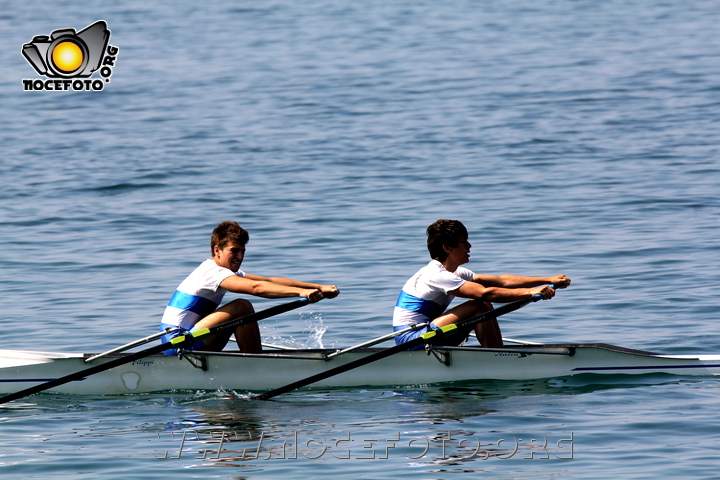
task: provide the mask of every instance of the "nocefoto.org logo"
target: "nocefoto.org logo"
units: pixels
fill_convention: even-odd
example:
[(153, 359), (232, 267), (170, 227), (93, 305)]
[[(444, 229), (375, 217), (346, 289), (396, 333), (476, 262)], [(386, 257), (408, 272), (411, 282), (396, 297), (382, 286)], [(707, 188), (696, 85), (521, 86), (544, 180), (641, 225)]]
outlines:
[[(39, 75), (43, 75), (47, 79), (23, 79), (23, 90), (28, 91), (69, 91), (101, 91), (110, 82), (119, 49), (109, 44), (110, 32), (105, 21), (100, 20), (77, 33), (74, 28), (56, 29), (49, 35), (38, 35), (22, 46), (22, 54)], [(101, 78), (90, 78), (98, 70)]]

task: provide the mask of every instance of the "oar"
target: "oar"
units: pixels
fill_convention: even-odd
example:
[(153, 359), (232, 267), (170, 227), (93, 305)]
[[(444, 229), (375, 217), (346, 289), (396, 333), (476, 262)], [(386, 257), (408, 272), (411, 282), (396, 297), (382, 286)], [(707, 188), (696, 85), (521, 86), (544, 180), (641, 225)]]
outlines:
[[(253, 397), (258, 400), (267, 400), (274, 397), (348, 371), (382, 359), (422, 344), (431, 344), (440, 339), (458, 333), (458, 329), (473, 326), (521, 308), (529, 303), (543, 299), (539, 293), (529, 298), (509, 303), (460, 323), (447, 325), (439, 329), (430, 331), (419, 337), (407, 342), (384, 350), (303, 379)], [(551, 284), (550, 287), (557, 288)]]
[(145, 349), (74, 373), (1, 397), (0, 404), (2, 404), (53, 388), (73, 381), (83, 379), (89, 376), (170, 349), (182, 348), (193, 344), (199, 340), (239, 326), (251, 323), (298, 308), (309, 303), (309, 299), (303, 299), (271, 307), (256, 313), (213, 327), (200, 330), (177, 337), (168, 342)]

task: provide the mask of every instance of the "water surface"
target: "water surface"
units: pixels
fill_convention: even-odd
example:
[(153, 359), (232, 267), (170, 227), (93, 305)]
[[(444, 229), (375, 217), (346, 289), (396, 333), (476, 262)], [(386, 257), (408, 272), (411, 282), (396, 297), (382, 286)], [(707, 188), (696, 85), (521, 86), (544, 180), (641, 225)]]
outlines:
[[(0, 17), (0, 146), (0, 288), (3, 293), (3, 335), (5, 348), (72, 352), (108, 349), (154, 332), (170, 293), (191, 269), (208, 256), (210, 231), (220, 220), (237, 219), (251, 233), (245, 271), (337, 284), (343, 295), (262, 323), (265, 338), (295, 346), (345, 347), (387, 333), (398, 289), (427, 259), (423, 229), (437, 218), (458, 218), (468, 226), (473, 246), (469, 268), (485, 273), (568, 274), (574, 283), (552, 301), (530, 305), (500, 321), (507, 337), (544, 342), (603, 342), (667, 353), (720, 352), (716, 330), (719, 247), (718, 60), (720, 9), (714, 2), (641, 1), (459, 2), (427, 2), (203, 2), (68, 2), (51, 13), (40, 1), (8, 5)], [(328, 478), (350, 472), (357, 478), (452, 478), (461, 475), (501, 478), (713, 478), (718, 439), (716, 379), (675, 377), (626, 379), (583, 378), (466, 385), (296, 392), (266, 403), (249, 402), (244, 392), (178, 392), (122, 397), (36, 396), (2, 410), (0, 469), (6, 478), (195, 478)], [(119, 53), (112, 79), (102, 92), (23, 92), (21, 79), (36, 75), (19, 52), (24, 42), (58, 28), (82, 28), (100, 19), (107, 21)], [(573, 458), (564, 460), (556, 442), (573, 437)], [(295, 459), (280, 459), (283, 444), (303, 446)], [(490, 457), (467, 459), (477, 437)], [(257, 459), (249, 457), (261, 434), (266, 442)]]

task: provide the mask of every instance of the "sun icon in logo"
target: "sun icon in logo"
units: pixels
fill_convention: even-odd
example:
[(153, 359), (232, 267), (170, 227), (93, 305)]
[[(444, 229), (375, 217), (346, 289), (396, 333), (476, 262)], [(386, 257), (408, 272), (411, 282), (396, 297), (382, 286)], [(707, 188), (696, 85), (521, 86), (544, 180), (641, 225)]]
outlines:
[(52, 52), (52, 64), (63, 72), (69, 73), (74, 72), (82, 66), (84, 58), (83, 50), (75, 42), (69, 41), (63, 41), (55, 46)]

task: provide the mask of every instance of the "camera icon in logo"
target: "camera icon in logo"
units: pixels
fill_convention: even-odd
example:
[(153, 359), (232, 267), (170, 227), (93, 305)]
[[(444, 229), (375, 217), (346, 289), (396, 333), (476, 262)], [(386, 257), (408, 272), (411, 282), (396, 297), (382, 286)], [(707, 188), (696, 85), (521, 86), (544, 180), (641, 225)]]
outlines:
[(50, 36), (42, 35), (34, 37), (31, 42), (23, 45), (22, 54), (39, 74), (54, 78), (61, 78), (90, 77), (100, 66), (111, 34), (104, 21), (99, 21), (78, 32), (71, 28), (54, 30)]

